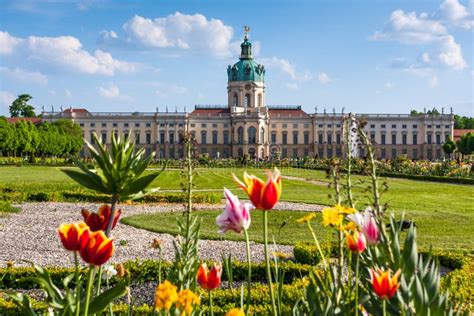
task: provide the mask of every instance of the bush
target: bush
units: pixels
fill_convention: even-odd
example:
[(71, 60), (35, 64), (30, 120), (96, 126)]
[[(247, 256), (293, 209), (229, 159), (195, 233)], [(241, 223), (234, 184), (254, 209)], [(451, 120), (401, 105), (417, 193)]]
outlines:
[(12, 206), (10, 202), (8, 201), (0, 201), (0, 213), (16, 213), (20, 211), (20, 208)]
[[(305, 243), (299, 242), (294, 246), (293, 250), (293, 254), (295, 259), (297, 263), (304, 264), (315, 265), (319, 263), (322, 259), (318, 250), (315, 244), (311, 243)], [(338, 256), (338, 252), (337, 245), (333, 243), (334, 244), (326, 243), (321, 243), (321, 249), (326, 258)]]

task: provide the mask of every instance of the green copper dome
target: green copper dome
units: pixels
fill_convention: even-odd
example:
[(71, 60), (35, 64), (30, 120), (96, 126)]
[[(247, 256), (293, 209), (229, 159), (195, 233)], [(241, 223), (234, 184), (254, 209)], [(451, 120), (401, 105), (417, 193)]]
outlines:
[(265, 69), (264, 66), (253, 61), (252, 52), (252, 45), (249, 40), (247, 36), (245, 36), (244, 41), (241, 45), (241, 51), (240, 60), (232, 66), (229, 65), (227, 70), (229, 82), (236, 81), (245, 81), (264, 82)]

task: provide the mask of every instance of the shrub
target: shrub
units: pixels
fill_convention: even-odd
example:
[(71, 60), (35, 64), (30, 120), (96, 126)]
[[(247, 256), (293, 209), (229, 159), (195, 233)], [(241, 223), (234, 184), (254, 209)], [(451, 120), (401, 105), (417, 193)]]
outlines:
[[(318, 264), (322, 259), (318, 250), (315, 244), (311, 243), (305, 243), (299, 242), (294, 246), (293, 251), (294, 257), (296, 261), (301, 264), (305, 264), (314, 265)], [(338, 254), (338, 250), (336, 244), (322, 243), (321, 245), (321, 249), (326, 257), (336, 257)]]
[(8, 201), (1, 201), (0, 199), (0, 213), (16, 213), (20, 211), (20, 208), (12, 206), (10, 202)]

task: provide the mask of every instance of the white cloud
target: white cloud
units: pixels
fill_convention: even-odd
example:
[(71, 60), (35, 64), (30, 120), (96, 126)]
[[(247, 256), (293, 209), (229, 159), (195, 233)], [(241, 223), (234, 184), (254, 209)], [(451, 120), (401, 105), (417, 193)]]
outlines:
[(6, 111), (2, 111), (3, 108), (7, 110), (11, 105), (12, 103), (16, 98), (16, 96), (11, 93), (7, 91), (0, 91), (0, 112), (2, 112), (6, 113)]
[(174, 95), (180, 95), (184, 94), (188, 92), (188, 88), (175, 84), (170, 84), (159, 82), (151, 82), (150, 84), (154, 87), (156, 88), (155, 93), (157, 96), (162, 97), (168, 97)]
[(70, 99), (72, 96), (72, 94), (70, 90), (69, 89), (65, 89), (64, 92), (65, 96)]
[[(207, 19), (204, 15), (200, 14), (189, 15), (176, 12), (176, 13), (163, 17), (152, 19), (136, 15), (123, 25), (124, 35), (123, 42), (138, 45), (149, 48), (168, 49), (174, 49), (180, 51), (186, 51), (199, 52), (210, 55), (217, 58), (224, 58), (232, 56), (232, 45), (235, 45), (231, 41), (234, 32), (232, 27), (224, 24), (220, 19)], [(101, 39), (106, 42), (104, 35), (111, 37), (108, 33), (103, 33)], [(115, 40), (119, 37), (112, 37)]]
[(421, 61), (426, 64), (430, 63), (431, 61), (430, 55), (429, 54), (425, 52), (425, 54), (424, 52), (421, 56)]
[[(469, 29), (474, 28), (474, 19), (472, 9), (471, 7), (471, 12), (469, 12), (469, 9), (461, 4), (458, 0), (445, 0), (440, 6), (440, 10), (441, 16), (454, 26), (458, 26), (462, 28)], [(473, 2), (471, 0), (471, 6)]]
[(331, 82), (332, 80), (328, 74), (324, 72), (320, 72), (317, 77), (318, 81), (322, 84), (326, 84)]
[(384, 88), (389, 89), (391, 89), (395, 87), (395, 84), (391, 82), (387, 82), (384, 84)]
[(453, 36), (446, 36), (441, 42), (441, 52), (438, 57), (441, 63), (446, 66), (455, 70), (462, 70), (467, 67), (466, 62), (463, 57), (460, 45), (456, 43)]
[(295, 91), (299, 89), (299, 86), (295, 83), (287, 83), (286, 86), (287, 89), (291, 91)]
[(0, 31), (0, 54), (6, 55), (12, 53), (21, 40), (17, 38), (12, 36), (7, 32)]
[(116, 98), (120, 95), (120, 91), (119, 89), (115, 84), (111, 83), (104, 87), (99, 87), (99, 91), (100, 95), (106, 98), (112, 99)]
[(110, 53), (101, 50), (97, 50), (92, 54), (82, 48), (81, 42), (76, 38), (71, 36), (49, 37), (42, 37), (30, 36), (24, 39), (11, 36), (5, 32), (0, 40), (7, 43), (15, 43), (6, 50), (4, 48), (1, 50), (11, 53), (14, 49), (16, 53), (31, 61), (41, 64), (51, 65), (65, 69), (73, 72), (91, 74), (99, 74), (112, 76), (117, 72), (128, 73), (136, 71), (137, 65), (132, 63), (114, 59)]
[(429, 19), (427, 14), (423, 13), (418, 16), (415, 11), (406, 13), (402, 10), (398, 9), (398, 10), (393, 11), (387, 24), (384, 31), (378, 31), (373, 34), (372, 39), (377, 40), (396, 40), (407, 43), (423, 43), (436, 41), (442, 36), (446, 35), (448, 32), (446, 28), (440, 21)]
[(47, 84), (48, 80), (46, 76), (39, 72), (31, 72), (17, 67), (15, 68), (0, 67), (0, 74), (4, 79), (9, 80), (13, 80), (21, 82), (38, 84), (43, 86)]
[(297, 75), (295, 67), (287, 60), (282, 58), (272, 57), (270, 58), (261, 58), (260, 60), (265, 67), (277, 69), (283, 73), (288, 75), (292, 80), (296, 80), (297, 79)]

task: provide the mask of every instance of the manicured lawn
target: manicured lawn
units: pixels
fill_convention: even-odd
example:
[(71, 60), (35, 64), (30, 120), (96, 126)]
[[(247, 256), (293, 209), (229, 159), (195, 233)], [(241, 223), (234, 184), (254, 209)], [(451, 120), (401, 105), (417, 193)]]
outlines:
[[(313, 241), (306, 224), (298, 224), (295, 220), (308, 213), (297, 211), (273, 211), (269, 216), (269, 239), (272, 243), (274, 239), (277, 244), (293, 244), (299, 241)], [(177, 220), (184, 217), (181, 212), (173, 212), (169, 213), (144, 214), (123, 218), (121, 222), (132, 226), (160, 233), (168, 233), (173, 235), (177, 235)], [(244, 241), (244, 234), (238, 234), (234, 232), (228, 232), (225, 234), (219, 234), (215, 222), (216, 216), (221, 212), (217, 211), (199, 211), (197, 213), (201, 220), (200, 238), (205, 239), (213, 239), (218, 240), (223, 239)], [(249, 230), (249, 236), (251, 240), (258, 242), (263, 243), (263, 213), (260, 211), (252, 211), (251, 226)], [(326, 239), (329, 233), (328, 229), (322, 227), (318, 224), (314, 224), (318, 237)]]

